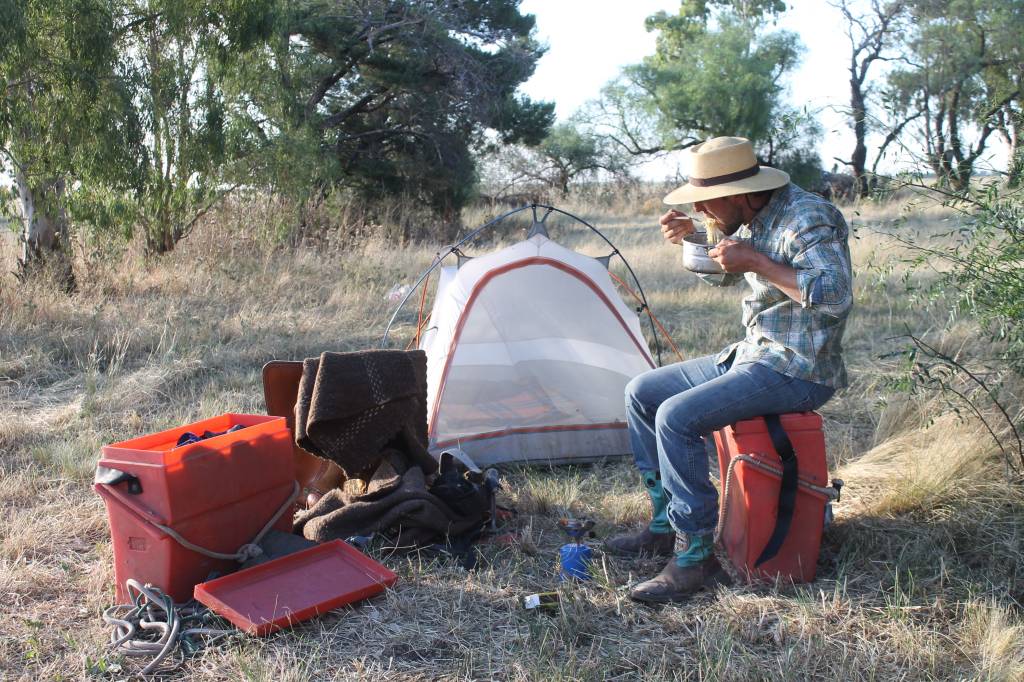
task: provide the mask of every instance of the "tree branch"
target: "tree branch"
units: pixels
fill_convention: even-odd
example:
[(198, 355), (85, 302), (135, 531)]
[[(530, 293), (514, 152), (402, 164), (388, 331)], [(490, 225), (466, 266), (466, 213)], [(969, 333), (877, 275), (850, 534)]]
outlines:
[(381, 92), (375, 92), (366, 94), (350, 106), (343, 110), (327, 117), (318, 123), (319, 129), (325, 129), (338, 126), (352, 116), (365, 110), (370, 103), (379, 96), (386, 93), (386, 91)]
[(114, 38), (118, 39), (122, 37), (133, 29), (137, 27), (148, 23), (154, 21), (162, 16), (163, 12), (156, 12), (139, 17), (118, 28), (114, 34)]
[(885, 151), (890, 144), (897, 139), (906, 125), (922, 116), (922, 112), (919, 111), (901, 121), (898, 125), (891, 129), (885, 137), (876, 154), (875, 160), (872, 166), (872, 174), (877, 175), (877, 166), (884, 155)]
[(340, 81), (354, 67), (355, 61), (351, 59), (345, 66), (330, 74), (321, 79), (307, 99), (305, 107), (307, 115), (311, 115), (330, 89)]
[[(1017, 443), (1017, 451), (1020, 459), (1022, 470), (1024, 470), (1024, 442), (1014, 422), (1000, 401), (995, 398), (993, 390), (988, 386), (984, 380), (976, 375), (957, 360), (943, 353), (912, 334), (908, 332), (907, 337), (921, 350), (951, 367), (962, 372), (981, 388), (1000, 412), (1014, 435)], [(953, 392), (962, 397), (972, 408), (987, 428), (1006, 459), (1007, 466), (1009, 464), (1009, 456), (1001, 442), (987, 422), (970, 399), (950, 387)]]
[(240, 186), (236, 184), (225, 190), (215, 194), (215, 196), (195, 214), (189, 222), (177, 230), (177, 235), (176, 242), (188, 236), (198, 221), (211, 210), (214, 206), (236, 190)]

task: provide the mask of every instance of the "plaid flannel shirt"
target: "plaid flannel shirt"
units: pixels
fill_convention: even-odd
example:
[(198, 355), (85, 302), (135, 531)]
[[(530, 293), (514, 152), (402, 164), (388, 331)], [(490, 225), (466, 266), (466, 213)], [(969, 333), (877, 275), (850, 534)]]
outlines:
[(800, 301), (795, 301), (767, 280), (751, 272), (704, 277), (705, 281), (722, 286), (733, 285), (745, 278), (753, 291), (743, 301), (744, 339), (725, 348), (715, 359), (721, 365), (735, 352), (734, 364), (757, 362), (789, 376), (838, 388), (846, 385), (846, 371), (842, 356), (841, 341), (852, 302), (852, 273), (846, 221), (838, 209), (821, 197), (789, 184), (775, 192), (767, 205), (759, 211), (748, 226), (744, 226), (730, 238), (747, 241), (754, 249), (796, 270)]

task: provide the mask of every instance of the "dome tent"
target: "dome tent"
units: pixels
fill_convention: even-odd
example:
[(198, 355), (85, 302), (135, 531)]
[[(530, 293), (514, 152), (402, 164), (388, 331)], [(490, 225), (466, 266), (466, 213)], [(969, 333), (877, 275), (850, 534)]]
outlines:
[[(441, 253), (405, 300), (437, 269), (441, 270), (432, 309), (418, 346), (427, 353), (429, 448), (434, 455), (457, 446), (481, 466), (517, 462), (569, 463), (631, 454), (625, 420), (624, 387), (632, 377), (655, 366), (643, 336), (637, 314), (622, 301), (608, 270), (609, 258), (622, 255), (597, 230), (581, 219), (552, 207), (533, 205), (500, 216)], [(466, 259), (458, 248), (510, 215), (529, 209), (533, 211), (533, 227), (525, 240), (496, 252)], [(549, 239), (544, 222), (554, 212), (563, 214), (596, 232), (613, 250), (610, 257), (596, 258), (573, 251)], [(451, 253), (459, 256), (457, 264), (441, 264)], [(404, 300), (391, 320), (396, 320)], [(538, 218), (537, 208), (546, 211)]]

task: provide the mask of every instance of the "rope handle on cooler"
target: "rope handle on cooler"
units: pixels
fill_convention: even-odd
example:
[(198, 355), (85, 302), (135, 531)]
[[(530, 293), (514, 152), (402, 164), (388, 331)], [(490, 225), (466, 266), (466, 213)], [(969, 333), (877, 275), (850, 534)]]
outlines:
[(211, 558), (223, 560), (235, 560), (238, 564), (260, 556), (264, 553), (258, 544), (292, 505), (297, 498), (301, 489), (298, 481), (293, 481), (293, 488), (291, 493), (270, 519), (250, 542), (243, 544), (237, 551), (228, 553), (211, 550), (191, 542), (173, 529), (156, 521), (148, 514), (137, 508), (125, 495), (109, 484), (100, 482), (108, 494), (112, 495), (126, 505), (133, 511), (136, 518), (159, 530), (187, 549)]
[[(719, 507), (719, 519), (713, 540), (718, 543), (728, 517), (730, 495), (734, 469), (737, 463), (741, 461), (760, 470), (781, 478), (783, 472), (781, 468), (773, 466), (747, 454), (738, 454), (730, 460), (723, 483), (723, 489), (722, 502)], [(843, 479), (832, 479), (830, 486), (818, 486), (802, 479), (798, 480), (798, 486), (805, 489), (822, 495), (833, 501), (839, 501), (841, 497), (841, 489), (845, 484)]]
[(147, 518), (146, 521), (166, 534), (186, 548), (211, 558), (226, 560), (233, 560), (239, 563), (243, 563), (247, 560), (261, 556), (263, 552), (258, 543), (277, 522), (284, 513), (293, 503), (299, 495), (300, 487), (297, 481), (295, 481), (292, 493), (253, 539), (249, 543), (243, 544), (235, 553), (226, 553), (218, 552), (204, 548), (189, 541), (171, 528)]

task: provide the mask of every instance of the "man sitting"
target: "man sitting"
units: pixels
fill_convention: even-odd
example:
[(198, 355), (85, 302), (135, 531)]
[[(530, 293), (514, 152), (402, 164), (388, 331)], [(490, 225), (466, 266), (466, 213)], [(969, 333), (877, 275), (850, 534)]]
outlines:
[[(626, 387), (626, 410), (635, 462), (653, 504), (653, 520), (641, 532), (609, 539), (607, 549), (619, 555), (674, 555), (659, 575), (634, 587), (629, 596), (643, 602), (677, 602), (697, 591), (729, 580), (712, 551), (718, 516), (718, 494), (710, 479), (705, 437), (722, 427), (754, 416), (813, 410), (824, 404), (847, 381), (840, 343), (852, 302), (852, 280), (847, 225), (840, 211), (829, 202), (790, 183), (787, 173), (758, 164), (749, 140), (719, 136), (690, 149), (691, 172), (688, 182), (664, 198), (666, 205), (692, 204), (727, 235), (709, 254), (727, 274), (712, 284), (731, 285), (745, 278), (752, 290), (741, 305), (745, 337), (720, 352), (648, 371), (634, 378)], [(674, 245), (696, 230), (691, 219), (673, 208), (660, 218), (662, 234)]]

